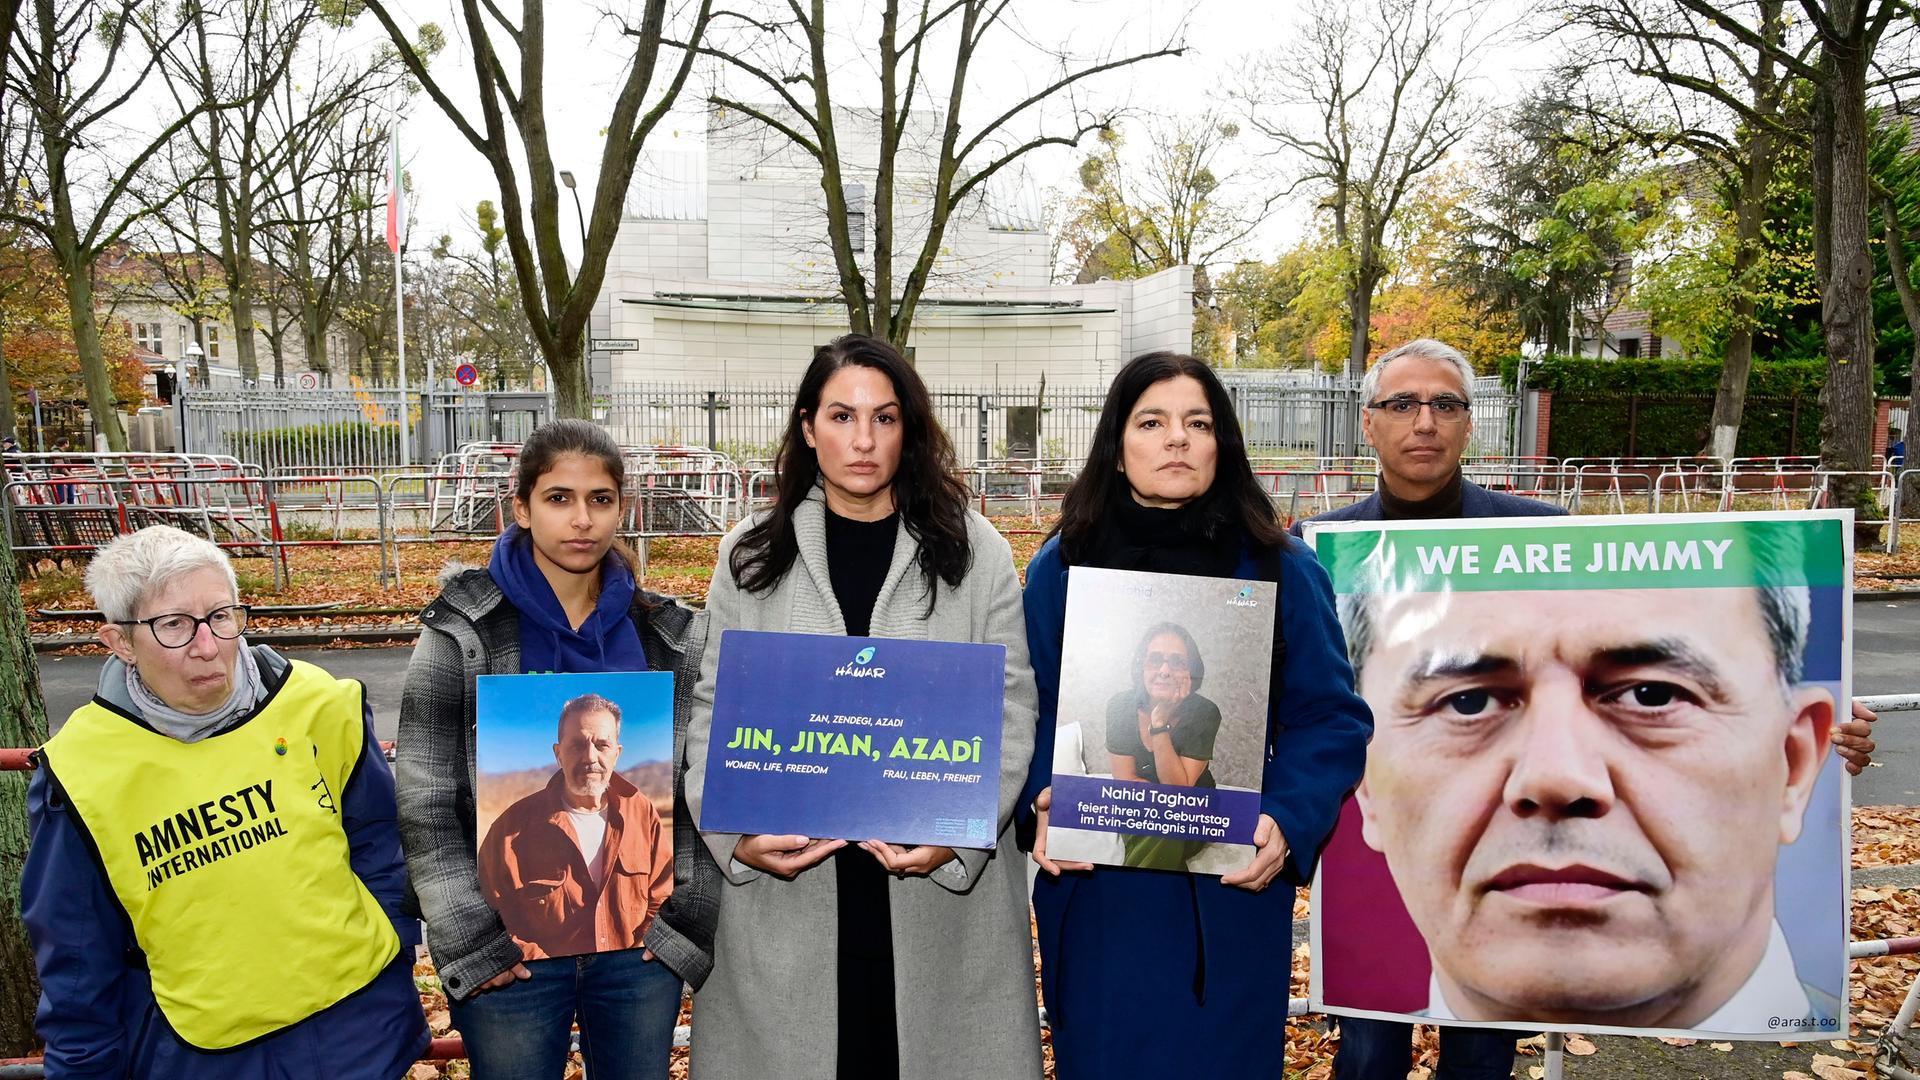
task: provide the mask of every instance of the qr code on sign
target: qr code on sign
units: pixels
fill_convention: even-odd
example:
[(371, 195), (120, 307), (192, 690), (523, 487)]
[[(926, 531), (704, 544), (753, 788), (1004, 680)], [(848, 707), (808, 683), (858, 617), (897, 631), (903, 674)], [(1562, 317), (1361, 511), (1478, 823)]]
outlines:
[(970, 838), (987, 838), (991, 836), (989, 820), (984, 818), (969, 818), (967, 822), (967, 831), (966, 835)]

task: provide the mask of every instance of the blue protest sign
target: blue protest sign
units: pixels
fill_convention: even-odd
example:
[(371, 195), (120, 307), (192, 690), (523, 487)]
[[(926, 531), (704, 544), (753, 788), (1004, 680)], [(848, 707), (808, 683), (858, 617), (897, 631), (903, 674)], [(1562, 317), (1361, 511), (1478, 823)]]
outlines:
[(1005, 647), (994, 645), (727, 630), (722, 637), (700, 828), (713, 832), (798, 834), (812, 837), (992, 848), (997, 834)]

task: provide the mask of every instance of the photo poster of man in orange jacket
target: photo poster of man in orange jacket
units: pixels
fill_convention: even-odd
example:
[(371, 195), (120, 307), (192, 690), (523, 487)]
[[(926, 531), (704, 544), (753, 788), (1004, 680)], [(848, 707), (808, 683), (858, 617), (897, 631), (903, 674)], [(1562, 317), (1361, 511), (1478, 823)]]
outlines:
[(476, 688), (476, 864), (483, 894), (530, 960), (638, 948), (673, 887), (673, 782), (672, 674), (664, 672), (480, 676)]

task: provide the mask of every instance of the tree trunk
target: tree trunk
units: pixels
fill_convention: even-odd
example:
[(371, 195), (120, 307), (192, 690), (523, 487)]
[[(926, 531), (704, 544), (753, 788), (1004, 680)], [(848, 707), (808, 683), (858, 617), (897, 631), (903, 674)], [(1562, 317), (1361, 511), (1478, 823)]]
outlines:
[[(1869, 196), (1865, 86), (1869, 56), (1855, 44), (1830, 40), (1824, 44), (1822, 62), (1826, 78), (1818, 93), (1823, 100), (1815, 144), (1817, 274), (1822, 282), (1822, 323), (1828, 355), (1828, 376), (1821, 392), (1821, 466), (1825, 469), (1858, 474), (1870, 467), (1874, 330), (1871, 304), (1872, 260), (1869, 248)], [(1873, 487), (1860, 475), (1845, 475), (1832, 480), (1833, 506), (1856, 510), (1855, 547), (1877, 544), (1880, 527), (1861, 523), (1881, 516)]]
[[(585, 363), (583, 338), (577, 337), (571, 341), (562, 340), (556, 343), (557, 355), (549, 354), (548, 361), (553, 381), (554, 401), (554, 414), (556, 418), (592, 419), (590, 376)], [(566, 355), (570, 345), (571, 355)]]
[(280, 311), (277, 304), (269, 304), (268, 309), (270, 350), (272, 354), (274, 372), (273, 381), (275, 389), (285, 389), (284, 377), (285, 329), (282, 324)]
[[(0, 771), (0, 970), (9, 973), (0, 983), (0, 1057), (25, 1056), (37, 1046), (33, 1023), (39, 992), (31, 948), (20, 918), (21, 874), (28, 845), (26, 805), (27, 773)], [(38, 747), (47, 739), (47, 726), (36, 661), (17, 582), (10, 536), (0, 529), (0, 667), (17, 674), (0, 681), (0, 747)]]
[(320, 322), (320, 313), (315, 305), (308, 303), (303, 305), (301, 316), (301, 334), (307, 369), (317, 372), (330, 372), (331, 365), (325, 331)]
[(127, 452), (128, 443), (103, 355), (93, 297), (90, 270), (71, 246), (63, 244), (56, 252), (63, 266), (70, 321), (79, 358), (89, 409), (96, 432), (105, 436), (110, 452)]
[(1351, 319), (1350, 340), (1347, 375), (1357, 378), (1363, 376), (1367, 370), (1370, 351), (1370, 325), (1372, 297), (1378, 274), (1366, 267), (1356, 271), (1356, 276), (1348, 295)]
[(0, 330), (0, 435), (12, 434), (18, 437), (14, 407), (14, 399), (10, 372), (5, 353), (6, 336), (4, 330)]
[(230, 308), (234, 330), (235, 357), (243, 380), (257, 385), (260, 374), (256, 350), (254, 317), (250, 286), (242, 273), (230, 279), (229, 290)]
[[(42, 147), (47, 165), (51, 203), (50, 245), (64, 279), (71, 325), (90, 413), (97, 433), (105, 435), (110, 451), (125, 452), (129, 446), (102, 353), (92, 291), (92, 252), (82, 247), (65, 170), (66, 145), (50, 135), (42, 134)], [(42, 12), (45, 21), (51, 21), (50, 8)]]
[[(1735, 289), (1730, 332), (1713, 410), (1707, 455), (1726, 461), (1735, 455), (1739, 428), (1743, 419), (1744, 399), (1751, 372), (1755, 303), (1748, 279), (1760, 257), (1765, 198), (1774, 173), (1775, 137), (1763, 124), (1748, 123), (1736, 225), (1736, 249), (1731, 278)], [(1761, 48), (1757, 53), (1751, 84), (1754, 110), (1769, 119), (1778, 113), (1779, 89), (1773, 53)], [(1777, 43), (1784, 39), (1784, 0), (1761, 0), (1760, 32), (1767, 42)]]
[[(1735, 287), (1730, 328), (1712, 415), (1708, 455), (1726, 462), (1734, 457), (1753, 360), (1753, 332), (1755, 301), (1747, 280), (1759, 259), (1765, 194), (1772, 175), (1771, 136), (1756, 135), (1749, 140), (1749, 157), (1742, 181), (1742, 192), (1737, 214), (1735, 256), (1731, 276)], [(1763, 151), (1757, 144), (1764, 140), (1768, 145)]]
[[(1890, 272), (1896, 287), (1906, 321), (1914, 337), (1910, 360), (1911, 378), (1907, 428), (1912, 429), (1915, 416), (1920, 413), (1913, 406), (1920, 398), (1914, 391), (1920, 388), (1920, 300), (1912, 281), (1912, 266), (1905, 247), (1904, 224), (1898, 217), (1897, 206), (1891, 197), (1881, 196), (1881, 206)], [(1914, 500), (1920, 497), (1920, 482), (1904, 483), (1897, 502), (1902, 520), (1914, 517)], [(1895, 477), (1913, 467), (1914, 457), (1910, 452)]]

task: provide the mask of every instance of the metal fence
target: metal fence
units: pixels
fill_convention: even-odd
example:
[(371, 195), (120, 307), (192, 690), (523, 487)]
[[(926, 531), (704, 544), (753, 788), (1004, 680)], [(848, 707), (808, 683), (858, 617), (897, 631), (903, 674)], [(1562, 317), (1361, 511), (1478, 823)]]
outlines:
[[(400, 442), (401, 394), (396, 388), (345, 390), (190, 390), (179, 401), (183, 451), (227, 454), (275, 473), (304, 470), (359, 471), (388, 469), (403, 463)], [(772, 458), (792, 409), (796, 385), (767, 383), (700, 389), (668, 384), (625, 384), (595, 395), (593, 415), (623, 445), (700, 445), (745, 462)], [(977, 386), (930, 387), (935, 413), (965, 468), (1012, 457), (1084, 461), (1106, 395), (1104, 387)], [(1352, 378), (1288, 372), (1228, 372), (1224, 378), (1254, 458), (1365, 456), (1360, 381)], [(413, 464), (431, 462), (471, 441), (518, 443), (553, 411), (547, 394), (458, 391), (410, 394), (407, 407), (413, 434), (404, 461)], [(1515, 397), (1491, 377), (1474, 386), (1474, 434), (1468, 454), (1510, 457), (1520, 450)]]
[[(397, 388), (306, 390), (187, 390), (178, 402), (182, 452), (230, 455), (275, 473), (299, 471), (351, 472), (389, 469), (403, 464), (400, 415), (402, 396)], [(520, 443), (552, 409), (546, 394), (440, 392), (407, 394), (411, 439), (404, 461), (411, 464), (429, 463), (463, 445), (480, 441)]]

